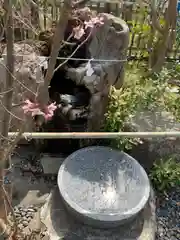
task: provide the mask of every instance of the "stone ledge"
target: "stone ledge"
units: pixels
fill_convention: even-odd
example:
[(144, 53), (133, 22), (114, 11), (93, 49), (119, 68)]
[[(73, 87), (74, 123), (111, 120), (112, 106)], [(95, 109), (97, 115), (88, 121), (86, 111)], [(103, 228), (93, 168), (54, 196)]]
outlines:
[(53, 156), (49, 154), (44, 154), (41, 158), (40, 160), (42, 165), (44, 174), (57, 174), (59, 170), (60, 166), (64, 160), (65, 158), (65, 156), (59, 155), (55, 155)]

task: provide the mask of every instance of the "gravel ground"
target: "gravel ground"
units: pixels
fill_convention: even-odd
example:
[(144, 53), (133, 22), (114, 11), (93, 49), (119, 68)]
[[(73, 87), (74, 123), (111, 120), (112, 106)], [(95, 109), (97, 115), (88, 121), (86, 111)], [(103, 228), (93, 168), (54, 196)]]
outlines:
[(164, 197), (160, 197), (158, 203), (159, 201), (157, 208), (157, 235), (156, 240), (179, 240), (180, 238), (180, 187), (176, 187), (178, 188), (172, 190)]
[[(22, 206), (20, 207), (16, 207), (14, 208), (14, 212), (16, 219), (19, 229), (22, 229), (28, 226), (29, 222), (33, 219), (34, 215), (37, 211), (37, 208), (33, 206), (31, 206), (28, 208), (22, 207)], [(10, 221), (12, 219), (12, 215), (10, 213)]]

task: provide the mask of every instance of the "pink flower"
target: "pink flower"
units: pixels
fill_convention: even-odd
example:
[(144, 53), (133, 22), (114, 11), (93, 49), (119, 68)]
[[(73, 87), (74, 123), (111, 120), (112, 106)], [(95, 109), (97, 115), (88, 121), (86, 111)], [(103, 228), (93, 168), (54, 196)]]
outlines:
[(36, 115), (43, 115), (46, 120), (50, 120), (53, 116), (54, 114), (55, 109), (56, 111), (57, 106), (55, 106), (55, 103), (53, 103), (49, 105), (44, 107), (42, 111), (38, 103), (34, 103), (29, 100), (27, 100), (26, 99), (25, 104), (22, 108), (25, 114), (29, 114), (30, 113), (33, 118)]
[(78, 26), (74, 28), (73, 29), (74, 34), (74, 38), (80, 40), (78, 39), (82, 39), (81, 38), (85, 33), (84, 28), (83, 27), (79, 25), (80, 26)]
[(30, 100), (25, 100), (25, 105), (21, 108), (24, 110), (24, 114), (25, 113), (29, 112), (30, 109), (34, 108), (35, 104), (34, 106), (34, 102), (33, 104)]
[(54, 113), (54, 112), (57, 108), (57, 105), (56, 107), (54, 103), (53, 103), (48, 106), (46, 106), (44, 116), (47, 121), (51, 119), (53, 117)]
[(85, 21), (84, 23), (85, 25), (85, 29), (90, 28), (92, 28), (96, 26), (96, 27), (100, 26), (104, 24), (104, 18), (102, 17), (95, 17), (91, 18), (89, 21)]

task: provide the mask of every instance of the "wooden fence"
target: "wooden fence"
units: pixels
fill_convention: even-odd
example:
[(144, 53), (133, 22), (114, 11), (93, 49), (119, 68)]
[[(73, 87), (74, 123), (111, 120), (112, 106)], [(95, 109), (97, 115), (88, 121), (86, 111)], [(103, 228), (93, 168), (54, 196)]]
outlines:
[[(128, 55), (128, 59), (137, 59), (139, 60), (147, 58), (152, 47), (152, 40), (150, 23), (151, 17), (150, 9), (146, 6), (143, 7), (137, 4), (136, 0), (125, 1), (122, 5), (121, 1), (115, 0), (90, 0), (87, 5), (89, 7), (94, 10), (98, 12), (103, 12), (110, 13), (125, 20), (128, 24), (130, 29), (130, 39)], [(38, 7), (41, 9), (41, 19), (43, 23), (43, 27), (47, 29), (49, 20), (52, 21), (57, 21), (60, 14), (60, 10), (63, 3), (61, 0), (45, 0), (42, 5)], [(177, 35), (176, 40), (171, 51), (167, 53), (167, 60), (172, 60), (180, 58), (180, 17), (176, 19), (179, 23), (179, 27), (177, 23)], [(164, 14), (162, 11), (162, 15)]]
[[(152, 35), (152, 29), (150, 25), (151, 17), (150, 9), (145, 6), (143, 8), (138, 5), (135, 0), (127, 1), (122, 4), (121, 1), (115, 0), (90, 0), (87, 5), (92, 9), (98, 12), (103, 12), (110, 13), (125, 20), (128, 24), (130, 29), (130, 39), (128, 55), (129, 59), (146, 59), (153, 46)], [(41, 29), (47, 29), (51, 25), (52, 21), (57, 21), (60, 15), (61, 7), (63, 3), (61, 0), (43, 0), (45, 1), (34, 0), (36, 3), (36, 11), (38, 11)], [(167, 53), (167, 59), (172, 60), (180, 58), (180, 15), (177, 19), (176, 40), (171, 51)], [(30, 15), (33, 16), (33, 14)]]

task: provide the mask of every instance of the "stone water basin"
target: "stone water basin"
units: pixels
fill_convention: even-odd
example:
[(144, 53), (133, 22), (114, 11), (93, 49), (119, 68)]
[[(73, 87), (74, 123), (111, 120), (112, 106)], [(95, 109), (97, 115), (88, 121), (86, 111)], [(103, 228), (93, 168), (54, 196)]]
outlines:
[(150, 185), (149, 180), (145, 171), (137, 161), (127, 154), (107, 147), (94, 146), (81, 149), (68, 156), (60, 167), (58, 174), (58, 185), (61, 196), (69, 212), (70, 212), (79, 220), (92, 226), (105, 228), (116, 227), (134, 219), (137, 215), (144, 207), (149, 199), (150, 191)]

